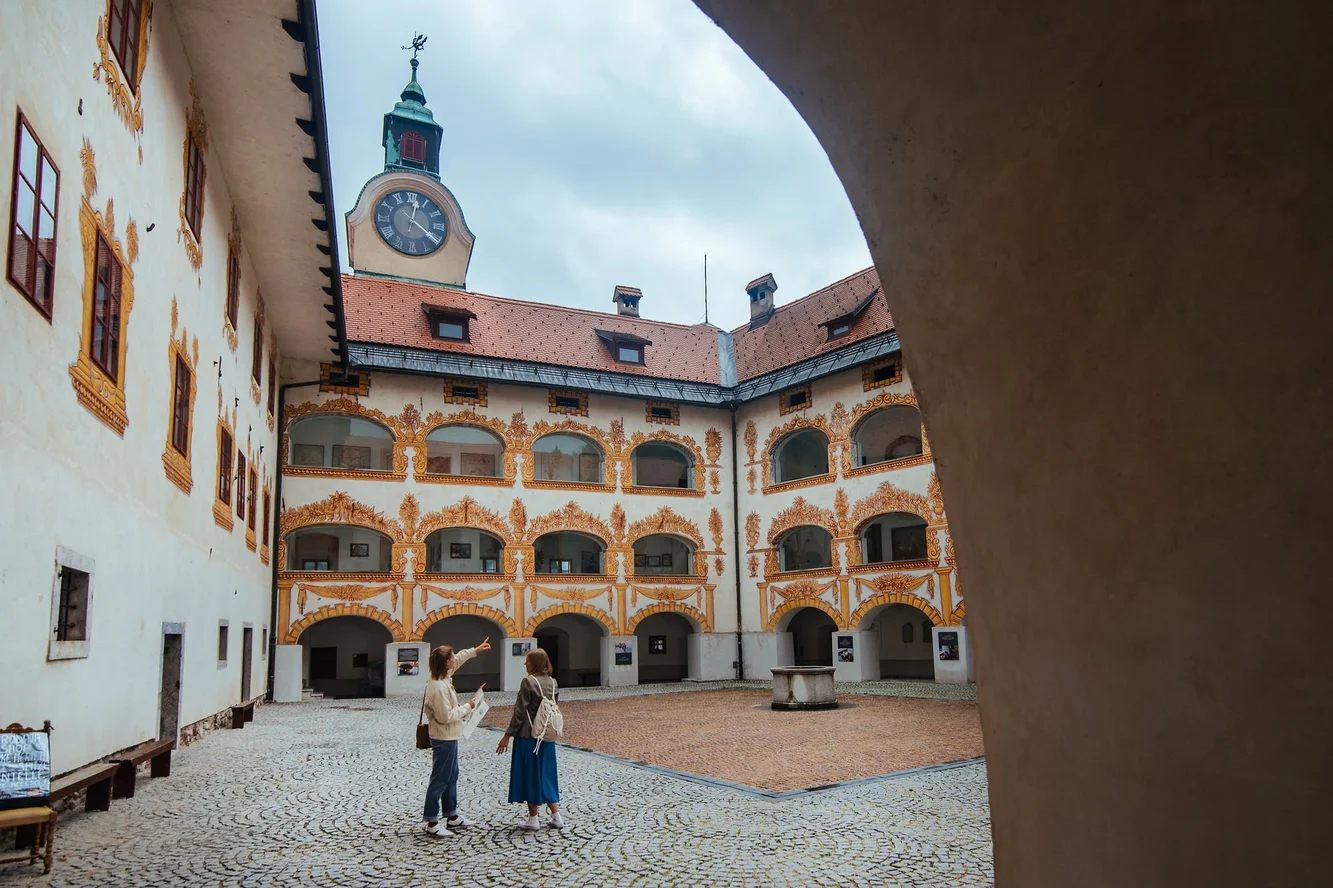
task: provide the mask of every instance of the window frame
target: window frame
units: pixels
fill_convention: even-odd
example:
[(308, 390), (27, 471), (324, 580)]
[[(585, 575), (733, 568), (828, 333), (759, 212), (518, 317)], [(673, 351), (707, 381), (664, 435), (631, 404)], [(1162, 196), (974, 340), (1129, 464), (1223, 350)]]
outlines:
[(266, 550), (269, 546), (269, 540), (271, 521), (271, 494), (268, 489), (265, 489), (262, 496), (262, 508), (263, 514), (261, 520), (262, 533), (261, 536), (261, 546)]
[[(88, 352), (90, 360), (113, 382), (119, 383), (122, 311), (122, 291), (124, 268), (107, 238), (99, 232), (94, 257), (93, 282), (93, 300), (88, 341)], [(107, 267), (112, 274), (111, 280), (103, 279), (101, 274), (103, 250), (107, 259)], [(98, 285), (105, 286), (106, 298), (103, 303), (103, 312), (98, 310)], [(102, 348), (98, 348), (96, 335), (99, 326), (103, 327)]]
[[(142, 0), (108, 0), (107, 25), (106, 41), (112, 55), (116, 60), (126, 78), (131, 93), (137, 95), (139, 66), (142, 49), (140, 37), (144, 10)], [(112, 41), (112, 22), (118, 14), (122, 25), (121, 40), (117, 43)], [(134, 18), (133, 28), (128, 27), (128, 15), (132, 9)], [(127, 60), (124, 55), (132, 48), (132, 56)]]
[(229, 620), (219, 620), (218, 625), (218, 635), (217, 637), (218, 647), (217, 651), (218, 655), (217, 665), (219, 669), (225, 668), (228, 661), (230, 641), (229, 632)]
[(238, 330), (239, 314), (239, 300), (241, 271), (239, 251), (233, 247), (229, 249), (228, 257), (226, 302), (225, 311), (227, 320), (233, 331)]
[[(47, 657), (47, 661), (84, 658), (89, 656), (92, 625), (92, 611), (95, 587), (95, 561), (91, 558), (61, 546), (56, 546), (52, 592), (50, 630)], [(64, 572), (68, 570), (84, 574), (87, 578), (87, 584), (84, 590), (83, 639), (70, 640), (59, 637), (62, 623), (62, 613), (68, 613), (62, 602)]]
[(263, 319), (257, 315), (255, 319), (255, 326), (252, 361), (252, 380), (258, 386), (262, 380), (264, 342), (263, 337)]
[(266, 404), (267, 414), (270, 419), (275, 416), (276, 400), (277, 360), (271, 353), (269, 360), (269, 377), (267, 391), (267, 402)]
[[(54, 306), (54, 287), (58, 242), (60, 172), (26, 115), (18, 107), (16, 115), (13, 172), (12, 176), (6, 260), (6, 278), (50, 323)], [(33, 191), (32, 245), (24, 271), (24, 281), (14, 277), (14, 259), (18, 232), (19, 188), (20, 178), (27, 185), (26, 177), (21, 177), (22, 139), (25, 133), (31, 138), (37, 153), (36, 182), (30, 186)], [(44, 208), (52, 218), (52, 232), (49, 257), (42, 257), (40, 249), (40, 226)], [(43, 171), (49, 166), (55, 175), (54, 207), (47, 207), (42, 198)], [(47, 295), (40, 302), (36, 292), (38, 262), (44, 258), (47, 265)]]
[(252, 534), (256, 528), (257, 508), (257, 503), (256, 490), (258, 486), (258, 474), (252, 462), (249, 468), (249, 485), (246, 520), (246, 526)]
[(246, 508), (246, 497), (247, 461), (244, 452), (236, 447), (235, 462), (235, 475), (236, 495), (234, 501), (236, 517), (244, 523)]
[[(615, 344), (615, 359), (616, 363), (638, 366), (643, 366), (645, 362), (645, 351), (642, 345), (618, 340)], [(626, 353), (634, 354), (635, 358), (626, 358)]]
[[(469, 319), (464, 317), (436, 314), (431, 316), (431, 334), (433, 338), (440, 341), (470, 343), (470, 332)], [(459, 327), (460, 335), (456, 337), (447, 335), (441, 332), (441, 326), (446, 325)]]
[(234, 463), (234, 437), (228, 429), (222, 428), (220, 433), (219, 444), (219, 456), (218, 483), (216, 492), (217, 500), (226, 504), (230, 508), (232, 501), (232, 481), (231, 476)]
[[(411, 163), (424, 165), (426, 160), (426, 141), (423, 135), (415, 130), (407, 130), (399, 138), (399, 159), (401, 163)], [(419, 149), (420, 157), (409, 156), (408, 149), (409, 144)]]
[(191, 389), (193, 385), (192, 373), (187, 362), (181, 354), (175, 354), (175, 369), (173, 375), (173, 394), (171, 418), (171, 444), (180, 455), (188, 459), (190, 450), (191, 418)]
[[(548, 409), (550, 413), (588, 417), (588, 393), (572, 390), (564, 390), (550, 389), (548, 393)], [(558, 403), (562, 398), (575, 402), (574, 406)]]
[(203, 190), (205, 175), (205, 160), (203, 152), (195, 138), (194, 130), (187, 127), (185, 175), (185, 205), (184, 210), (186, 221), (191, 233), (197, 242), (201, 240), (204, 195)]
[[(779, 395), (779, 401), (780, 415), (810, 409), (813, 405), (811, 386), (807, 383), (802, 385), (794, 386), (782, 391)], [(792, 404), (792, 397), (800, 392), (804, 396), (800, 404)]]

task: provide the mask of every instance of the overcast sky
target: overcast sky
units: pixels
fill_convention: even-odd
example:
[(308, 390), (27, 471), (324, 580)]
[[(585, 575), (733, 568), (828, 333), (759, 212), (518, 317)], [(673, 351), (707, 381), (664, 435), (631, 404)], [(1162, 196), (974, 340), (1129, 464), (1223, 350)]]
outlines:
[[(400, 0), (394, 3), (323, 0), (319, 16), (336, 203), (340, 215), (351, 208), (363, 183), (382, 169), (381, 124), (411, 74), (404, 46), (416, 29), (429, 36), (418, 76), (435, 117), (444, 129), (441, 177), (459, 201), (476, 242), (467, 282), (474, 292), (609, 311), (616, 283), (643, 289), (642, 315), (683, 324), (703, 320), (703, 255), (708, 253), (710, 321), (729, 330), (749, 319), (743, 284), (770, 271), (778, 281), (777, 303), (788, 302), (871, 264), (863, 235), (825, 153), (791, 105), (731, 40), (687, 0), (581, 0), (555, 3), (536, 0)], [(345, 229), (339, 217), (339, 235), (346, 267)]]

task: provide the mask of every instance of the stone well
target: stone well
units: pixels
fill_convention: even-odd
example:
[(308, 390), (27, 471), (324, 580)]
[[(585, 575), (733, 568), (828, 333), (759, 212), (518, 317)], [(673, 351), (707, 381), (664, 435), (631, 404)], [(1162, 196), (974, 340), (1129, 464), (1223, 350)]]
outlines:
[(797, 667), (772, 667), (773, 685), (772, 710), (798, 710), (831, 709), (837, 706), (834, 680), (835, 666), (815, 666)]

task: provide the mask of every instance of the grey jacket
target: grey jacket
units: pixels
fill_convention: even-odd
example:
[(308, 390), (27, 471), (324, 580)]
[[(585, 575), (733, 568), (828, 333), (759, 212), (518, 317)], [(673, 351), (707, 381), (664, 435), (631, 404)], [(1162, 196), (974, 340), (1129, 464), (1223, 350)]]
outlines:
[(544, 694), (547, 699), (554, 697), (558, 703), (559, 695), (558, 684), (553, 677), (527, 675), (521, 683), (513, 709), (510, 722), (505, 732), (507, 736), (533, 739), (532, 725)]

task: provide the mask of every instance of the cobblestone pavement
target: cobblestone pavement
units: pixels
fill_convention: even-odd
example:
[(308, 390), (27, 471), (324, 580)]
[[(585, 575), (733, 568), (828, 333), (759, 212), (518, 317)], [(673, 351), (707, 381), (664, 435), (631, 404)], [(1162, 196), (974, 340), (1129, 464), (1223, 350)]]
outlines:
[[(840, 709), (818, 712), (774, 712), (769, 690), (733, 689), (601, 700), (562, 700), (565, 722), (564, 742), (713, 779), (774, 791), (788, 791), (978, 757), (983, 751), (979, 718), (975, 703), (842, 695)], [(494, 706), (485, 722), (502, 728), (509, 723), (511, 706)], [(774, 751), (797, 747), (802, 750), (799, 766)]]
[[(171, 778), (151, 780), (142, 775), (136, 798), (114, 802), (110, 812), (64, 815), (57, 835), (55, 867), (49, 877), (25, 866), (0, 866), (0, 885), (196, 886), (540, 886), (544, 888), (599, 886), (977, 886), (993, 884), (985, 770), (979, 762), (772, 800), (564, 748), (558, 752), (569, 830), (528, 833), (513, 828), (521, 807), (504, 804), (509, 759), (493, 754), (497, 733), (484, 728), (462, 746), (460, 795), (464, 812), (479, 823), (452, 840), (424, 836), (418, 821), (429, 767), (427, 754), (412, 748), (416, 698), (385, 700), (318, 701), (260, 708), (244, 731), (218, 731), (177, 754)], [(774, 757), (800, 753), (773, 748)]]

